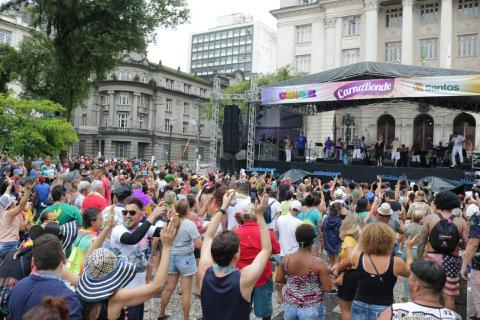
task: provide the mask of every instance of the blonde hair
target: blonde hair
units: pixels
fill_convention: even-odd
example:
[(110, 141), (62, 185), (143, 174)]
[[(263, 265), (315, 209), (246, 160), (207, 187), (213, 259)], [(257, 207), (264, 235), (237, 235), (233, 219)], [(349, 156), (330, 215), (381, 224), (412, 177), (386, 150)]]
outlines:
[(363, 230), (360, 236), (360, 245), (361, 249), (365, 254), (372, 255), (388, 255), (392, 253), (394, 247), (395, 241), (395, 233), (391, 227), (388, 224), (380, 222), (367, 225)]
[(418, 223), (422, 220), (423, 216), (424, 216), (423, 211), (422, 209), (416, 209), (411, 212), (411, 217), (413, 221), (413, 222)]
[(172, 205), (174, 204), (176, 200), (176, 196), (175, 192), (171, 191), (167, 191), (164, 196), (164, 200), (167, 205)]
[(419, 190), (415, 192), (415, 197), (414, 201), (417, 202), (425, 202), (426, 198), (426, 195), (424, 191), (420, 190)]
[(179, 199), (175, 204), (175, 211), (178, 215), (179, 217), (183, 217), (187, 215), (189, 207), (188, 200), (186, 199)]
[(345, 218), (340, 228), (339, 235), (340, 239), (344, 240), (345, 236), (350, 236), (356, 239), (358, 239), (363, 226), (363, 222), (360, 216), (356, 213), (349, 213)]

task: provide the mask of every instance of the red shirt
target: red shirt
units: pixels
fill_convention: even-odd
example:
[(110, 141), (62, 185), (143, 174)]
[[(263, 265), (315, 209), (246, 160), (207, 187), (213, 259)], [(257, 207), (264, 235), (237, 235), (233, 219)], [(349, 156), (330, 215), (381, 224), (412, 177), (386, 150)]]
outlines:
[[(250, 265), (261, 250), (261, 242), (259, 226), (256, 222), (247, 221), (238, 228), (236, 232), (240, 239), (240, 258), (237, 263), (237, 268), (242, 269), (247, 266)], [(268, 259), (265, 269), (254, 286), (256, 287), (263, 286), (272, 275), (272, 269), (270, 261)], [(270, 232), (269, 230), (272, 247), (272, 254), (280, 254), (280, 245), (271, 230)]]
[(103, 177), (102, 180), (101, 179), (105, 192), (105, 197), (107, 204), (107, 205), (111, 204), (111, 192), (112, 192), (111, 188), (111, 184), (109, 179), (105, 177)]
[(82, 207), (82, 214), (86, 209), (94, 207), (97, 208), (101, 211), (103, 211), (107, 205), (105, 198), (104, 199), (101, 195), (95, 194), (90, 194), (85, 197)]

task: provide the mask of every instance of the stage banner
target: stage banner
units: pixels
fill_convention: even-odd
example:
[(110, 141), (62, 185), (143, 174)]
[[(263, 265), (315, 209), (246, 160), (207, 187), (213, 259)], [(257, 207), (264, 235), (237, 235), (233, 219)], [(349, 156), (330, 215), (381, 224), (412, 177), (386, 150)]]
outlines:
[(480, 95), (480, 74), (478, 75), (434, 77), (389, 78), (325, 83), (306, 85), (279, 87), (268, 87), (262, 88), (262, 105), (289, 104), (329, 101), (338, 101), (368, 99), (403, 98), (412, 97), (460, 96), (473, 96)]

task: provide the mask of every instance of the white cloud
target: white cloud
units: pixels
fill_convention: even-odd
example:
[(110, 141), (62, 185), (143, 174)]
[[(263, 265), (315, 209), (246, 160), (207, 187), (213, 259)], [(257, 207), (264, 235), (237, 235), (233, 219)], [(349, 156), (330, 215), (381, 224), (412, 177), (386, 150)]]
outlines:
[(175, 68), (180, 67), (182, 71), (187, 71), (188, 61), (188, 46), (189, 38), (193, 32), (198, 32), (205, 31), (216, 26), (216, 17), (239, 12), (252, 15), (254, 20), (261, 21), (270, 27), (276, 30), (276, 20), (268, 11), (279, 8), (279, 0), (188, 0), (191, 16), (190, 23), (180, 26), (175, 30), (160, 29), (157, 34), (156, 43), (152, 43), (148, 48), (148, 58), (153, 62), (158, 62), (161, 60), (163, 65)]

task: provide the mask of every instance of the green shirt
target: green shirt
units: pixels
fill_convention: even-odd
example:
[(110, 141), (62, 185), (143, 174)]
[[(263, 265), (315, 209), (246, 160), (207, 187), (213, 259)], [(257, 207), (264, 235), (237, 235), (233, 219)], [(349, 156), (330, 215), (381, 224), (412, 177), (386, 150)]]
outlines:
[(318, 222), (322, 221), (322, 216), (319, 210), (315, 208), (310, 208), (299, 213), (296, 217), (304, 222), (311, 224), (314, 228), (315, 230), (315, 234), (318, 235), (319, 233), (318, 226)]
[(47, 212), (51, 212), (52, 210), (56, 214), (58, 221), (60, 225), (73, 221), (77, 221), (77, 224), (82, 225), (83, 219), (80, 211), (77, 207), (64, 203), (59, 203), (61, 204), (56, 204), (48, 207), (44, 209), (40, 215), (39, 219)]
[(359, 212), (358, 214), (361, 218), (363, 220), (367, 217), (368, 213), (368, 211), (362, 211), (364, 212)]

